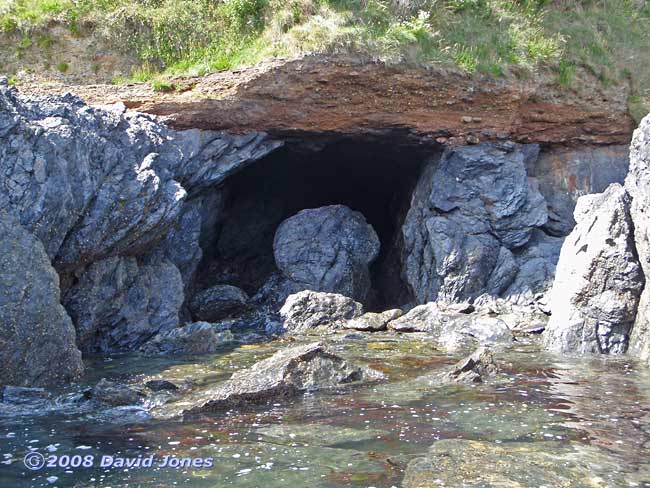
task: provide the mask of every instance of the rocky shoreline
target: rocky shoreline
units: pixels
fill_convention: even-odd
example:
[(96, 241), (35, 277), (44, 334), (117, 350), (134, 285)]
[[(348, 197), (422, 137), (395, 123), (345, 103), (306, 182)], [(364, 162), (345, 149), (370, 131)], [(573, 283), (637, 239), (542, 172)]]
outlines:
[[(260, 184), (246, 179), (246, 168), (264, 168), (289, 142), (258, 132), (236, 135), (218, 131), (172, 129), (152, 116), (128, 111), (123, 105), (92, 107), (73, 96), (25, 96), (0, 79), (0, 218), (2, 269), (0, 273), (0, 384), (5, 404), (20, 411), (56, 403), (70, 405), (100, 404), (145, 409), (155, 388), (158, 402), (175, 404), (179, 387), (171, 383), (137, 389), (105, 380), (72, 398), (51, 400), (47, 391), (83, 379), (85, 356), (136, 353), (148, 356), (210, 354), (232, 344), (318, 339), (317, 343), (284, 348), (220, 385), (179, 406), (177, 415), (233, 408), (357, 382), (382, 381), (382, 374), (339, 357), (327, 349), (328, 337), (363, 337), (377, 333), (428, 338), (437, 350), (462, 355), (476, 353), (434, 381), (472, 383), (495, 373), (493, 355), (513, 344), (521, 337), (541, 334), (544, 348), (561, 353), (627, 354), (650, 361), (649, 295), (644, 285), (650, 266), (647, 217), (650, 153), (650, 118), (634, 134), (625, 185), (619, 176), (629, 161), (606, 151), (584, 150), (611, 167), (608, 180), (580, 184), (597, 193), (577, 199), (576, 184), (547, 169), (567, 150), (551, 153), (536, 145), (504, 141), (418, 148), (421, 160), (403, 196), (389, 205), (391, 213), (379, 214), (385, 193), (372, 196), (373, 176), (355, 183), (351, 194), (333, 194), (316, 206), (295, 208), (320, 186), (317, 178), (293, 181), (269, 202), (239, 192), (242, 186)], [(290, 154), (307, 159), (326, 149), (306, 144)], [(353, 206), (368, 194), (368, 216)], [(304, 194), (303, 200), (282, 201), (282, 195)], [(380, 229), (373, 211), (391, 223)]]

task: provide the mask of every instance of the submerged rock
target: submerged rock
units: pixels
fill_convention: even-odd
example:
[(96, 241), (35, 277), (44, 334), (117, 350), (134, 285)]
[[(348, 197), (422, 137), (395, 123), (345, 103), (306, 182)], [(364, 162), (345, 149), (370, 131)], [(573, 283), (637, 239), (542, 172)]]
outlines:
[[(461, 488), (469, 486), (504, 487), (531, 487), (536, 486), (589, 488), (602, 483), (600, 476), (606, 472), (617, 471), (617, 461), (595, 447), (583, 444), (548, 441), (540, 443), (522, 442), (506, 442), (497, 444), (490, 442), (459, 439), (445, 439), (436, 442), (423, 457), (418, 457), (409, 463), (402, 483), (402, 488), (432, 488), (442, 486), (452, 488)], [(594, 466), (598, 467), (597, 473), (594, 472)]]
[(332, 352), (320, 343), (312, 343), (278, 351), (272, 356), (255, 364), (250, 368), (237, 372), (222, 386), (201, 394), (201, 398), (192, 402), (196, 405), (185, 412), (192, 413), (223, 410), (253, 404), (284, 400), (294, 397), (304, 392), (342, 386), (357, 381), (378, 379), (382, 377), (381, 373), (352, 364)]
[(114, 407), (118, 406), (135, 405), (141, 403), (145, 396), (143, 393), (126, 385), (110, 381), (103, 377), (92, 389), (87, 391), (85, 395), (87, 399), (91, 400)]
[(77, 379), (83, 371), (81, 355), (75, 344), (75, 330), (70, 318), (60, 303), (59, 277), (51, 265), (42, 243), (15, 219), (0, 209), (0, 385), (47, 386)]
[(190, 302), (190, 311), (196, 320), (211, 322), (215, 322), (228, 317), (231, 315), (245, 311), (249, 300), (248, 295), (242, 290), (234, 286), (228, 285), (216, 285), (195, 295)]
[(318, 292), (307, 290), (289, 296), (280, 311), (280, 315), (283, 320), (285, 330), (291, 333), (304, 333), (317, 328), (326, 329), (339, 329), (349, 320), (359, 317), (363, 314), (363, 306), (352, 299), (338, 294)]
[(44, 388), (34, 388), (10, 386), (5, 386), (0, 391), (0, 398), (2, 403), (14, 405), (30, 405), (39, 404), (49, 399), (49, 394)]
[(170, 331), (179, 325), (179, 312), (184, 299), (182, 278), (177, 268), (168, 261), (143, 266), (139, 265), (136, 258), (123, 258), (113, 257), (94, 263), (83, 272), (76, 283), (65, 294), (63, 302), (75, 323), (77, 331), (77, 343), (82, 351), (111, 353), (135, 350), (155, 334)]
[(221, 344), (223, 337), (219, 337), (210, 323), (204, 322), (195, 322), (157, 335), (141, 347), (141, 351), (145, 354), (149, 355), (168, 354), (203, 354), (214, 353)]
[(640, 295), (644, 285), (644, 277), (637, 257), (633, 240), (633, 225), (629, 212), (630, 199), (624, 188), (614, 183), (602, 194), (584, 196), (579, 199), (575, 211), (576, 227), (567, 238), (563, 246), (557, 273), (551, 296), (551, 318), (544, 334), (545, 345), (549, 349), (560, 352), (578, 352), (623, 353), (627, 350), (630, 331), (634, 322)]
[(161, 379), (156, 380), (151, 380), (146, 382), (145, 385), (147, 388), (155, 392), (162, 391), (174, 391), (179, 389), (179, 387), (173, 383), (169, 381)]
[(483, 144), (448, 149), (438, 161), (431, 161), (420, 178), (402, 229), (403, 243), (403, 276), (418, 303), (423, 303), (434, 300), (459, 301), (476, 297), (486, 292), (503, 293), (514, 281), (519, 271), (519, 264), (513, 254), (528, 244), (535, 229), (544, 225), (548, 218), (546, 204), (534, 180), (527, 177), (525, 166), (526, 146), (509, 146), (499, 147)]
[(359, 317), (346, 322), (343, 327), (347, 329), (352, 329), (362, 331), (382, 331), (387, 329), (387, 324), (391, 321), (397, 319), (405, 313), (400, 309), (392, 309), (380, 313), (368, 312)]
[(366, 300), (370, 291), (370, 279), (369, 266), (379, 255), (380, 245), (379, 238), (374, 230), (366, 221), (363, 215), (342, 205), (334, 205), (304, 210), (284, 221), (277, 229), (273, 246), (276, 264), (286, 278), (308, 289), (317, 291), (339, 293), (362, 301)]

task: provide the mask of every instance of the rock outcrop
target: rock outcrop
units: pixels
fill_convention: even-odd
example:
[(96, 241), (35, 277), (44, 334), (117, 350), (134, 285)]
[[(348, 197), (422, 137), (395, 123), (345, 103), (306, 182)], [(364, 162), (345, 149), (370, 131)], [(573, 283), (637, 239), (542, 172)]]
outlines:
[(280, 311), (280, 315), (283, 320), (283, 327), (285, 331), (294, 334), (307, 333), (316, 329), (322, 329), (331, 330), (341, 328), (348, 321), (363, 315), (363, 305), (350, 298), (338, 294), (317, 292), (306, 290), (289, 296)]
[(368, 312), (357, 318), (352, 319), (344, 324), (344, 328), (362, 331), (369, 331), (373, 332), (386, 330), (388, 323), (402, 316), (405, 313), (400, 309), (391, 309), (380, 313)]
[(551, 297), (551, 318), (544, 335), (546, 347), (559, 352), (581, 352), (624, 353), (628, 347), (630, 332), (634, 323), (640, 295), (644, 285), (644, 277), (636, 253), (633, 235), (633, 225), (629, 210), (630, 199), (625, 189), (617, 184), (613, 184), (604, 193), (580, 197), (575, 212), (576, 226), (563, 245)]
[[(266, 140), (266, 135), (252, 132), (241, 136), (195, 130), (178, 132), (168, 128), (151, 116), (127, 111), (124, 105), (90, 107), (74, 96), (22, 96), (2, 79), (0, 83), (0, 188), (0, 210), (14, 217), (26, 231), (32, 233), (41, 241), (49, 260), (63, 277), (64, 304), (69, 310), (79, 335), (79, 345), (85, 351), (112, 351), (132, 350), (157, 333), (178, 326), (178, 315), (202, 255), (201, 238), (206, 225), (214, 226), (217, 187), (229, 176), (275, 149), (282, 143)], [(53, 372), (79, 369), (81, 362), (70, 360), (67, 367), (56, 360), (70, 348), (53, 341)], [(41, 270), (43, 283), (52, 277), (49, 271)], [(70, 337), (63, 332), (58, 335), (64, 344)], [(39, 374), (37, 368), (30, 368), (34, 376)]]
[(438, 376), (437, 380), (441, 383), (456, 383), (460, 384), (469, 383), (481, 383), (498, 372), (498, 368), (491, 350), (485, 347), (480, 347), (468, 357), (461, 360), (448, 371)]
[(368, 380), (375, 380), (381, 378), (381, 373), (351, 364), (318, 342), (277, 351), (273, 356), (259, 362), (247, 369), (235, 373), (223, 386), (201, 394), (201, 398), (192, 401), (197, 405), (185, 411), (188, 413), (193, 413), (225, 410), (231, 408), (263, 403), (270, 401), (279, 401), (292, 398), (304, 392), (343, 386), (353, 382)]
[(51, 265), (42, 243), (25, 229), (17, 220), (0, 209), (0, 385), (28, 386), (33, 385), (48, 386), (77, 379), (83, 371), (81, 355), (75, 344), (75, 331), (72, 321), (60, 303), (59, 277)]
[(380, 248), (379, 238), (374, 230), (366, 221), (363, 215), (342, 205), (334, 205), (323, 207), (303, 210), (283, 222), (277, 230), (273, 245), (275, 261), (280, 270), (287, 279), (307, 289), (323, 292), (337, 293), (354, 298), (360, 301), (365, 301), (370, 291), (370, 280), (369, 265), (377, 258)]
[[(482, 145), (461, 147), (447, 150), (438, 161), (432, 160), (422, 175), (413, 196), (412, 203), (403, 226), (403, 276), (417, 302), (424, 303), (434, 300), (457, 301), (476, 297), (488, 291), (494, 294), (504, 294), (517, 278), (520, 268), (516, 255), (524, 252), (536, 229), (546, 224), (548, 217), (545, 200), (539, 192), (536, 181), (526, 175), (525, 160), (532, 155), (529, 147), (506, 144), (500, 147)], [(516, 292), (522, 294), (525, 281), (518, 284)], [(532, 282), (530, 293), (540, 292)]]
[[(648, 216), (650, 211), (650, 116), (647, 116), (641, 123), (634, 135), (630, 149), (630, 168), (625, 183), (625, 187), (632, 199), (630, 213), (634, 227), (634, 243), (641, 267), (646, 278), (650, 277), (650, 221)], [(630, 353), (650, 363), (650, 287), (646, 286), (641, 295), (630, 341)]]

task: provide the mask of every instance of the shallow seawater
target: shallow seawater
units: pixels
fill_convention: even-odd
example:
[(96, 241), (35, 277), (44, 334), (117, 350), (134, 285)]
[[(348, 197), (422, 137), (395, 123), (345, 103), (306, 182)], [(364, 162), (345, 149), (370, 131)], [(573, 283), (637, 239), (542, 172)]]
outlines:
[[(305, 395), (296, 401), (275, 403), (246, 410), (180, 418), (172, 416), (194, 392), (227, 379), (232, 372), (264, 358), (289, 343), (280, 341), (232, 348), (206, 357), (153, 359), (134, 356), (91, 360), (89, 386), (102, 377), (135, 384), (161, 377), (182, 386), (176, 400), (165, 404), (163, 393), (149, 411), (125, 408), (91, 411), (71, 407), (54, 409), (37, 415), (0, 415), (0, 487), (39, 486), (117, 487), (138, 486), (256, 487), (341, 487), (502, 486), (515, 487), (598, 486), (607, 487), (650, 486), (650, 370), (628, 358), (559, 358), (541, 353), (534, 343), (523, 342), (495, 354), (503, 371), (495, 380), (484, 385), (433, 387), (418, 378), (445, 368), (461, 357), (439, 353), (424, 337), (375, 334), (356, 341), (335, 336), (330, 341), (337, 352), (384, 372), (388, 378), (385, 382)], [(85, 467), (49, 467), (30, 472), (22, 462), (25, 455), (33, 451), (47, 455), (92, 457)], [(154, 455), (153, 467), (100, 467), (101, 456), (147, 458)], [(204, 468), (159, 467), (165, 456), (184, 458), (213, 458), (213, 466)]]

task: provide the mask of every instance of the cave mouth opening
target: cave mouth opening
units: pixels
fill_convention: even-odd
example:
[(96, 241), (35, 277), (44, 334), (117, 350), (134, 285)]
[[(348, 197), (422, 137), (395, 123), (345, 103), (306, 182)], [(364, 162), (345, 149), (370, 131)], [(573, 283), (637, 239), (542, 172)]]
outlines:
[(216, 240), (204, 252), (203, 271), (199, 277), (199, 286), (203, 288), (218, 283), (233, 284), (253, 295), (276, 269), (273, 253), (274, 234), (281, 222), (302, 210), (337, 204), (342, 204), (362, 213), (379, 237), (381, 245), (380, 255), (371, 266), (372, 298), (365, 304), (370, 311), (403, 304), (406, 296), (394, 247), (398, 233), (409, 206), (412, 192), (426, 161), (437, 151), (434, 147), (418, 145), (397, 145), (384, 142), (345, 139), (332, 142), (318, 143), (307, 141), (289, 143), (241, 171), (227, 180), (225, 186), (226, 198)]

